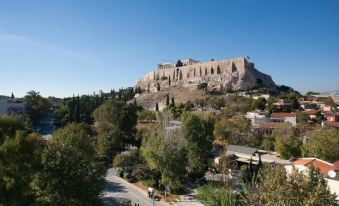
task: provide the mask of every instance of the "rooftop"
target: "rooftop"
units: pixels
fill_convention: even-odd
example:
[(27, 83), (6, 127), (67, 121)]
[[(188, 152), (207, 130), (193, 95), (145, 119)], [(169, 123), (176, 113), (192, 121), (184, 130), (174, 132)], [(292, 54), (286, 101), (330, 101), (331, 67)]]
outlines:
[(256, 128), (268, 129), (285, 128), (291, 128), (292, 126), (292, 124), (291, 123), (279, 122), (272, 122), (258, 121), (260, 122), (256, 123)]
[(330, 170), (333, 170), (337, 172), (339, 171), (339, 167), (337, 161), (333, 164), (317, 158), (300, 158), (293, 162), (294, 165), (302, 165), (307, 167), (311, 167), (312, 166), (317, 169), (319, 169), (320, 173), (324, 175), (327, 175)]
[(295, 113), (287, 113), (282, 112), (278, 113), (273, 113), (271, 114), (271, 118), (284, 119), (282, 118), (291, 117), (296, 117)]

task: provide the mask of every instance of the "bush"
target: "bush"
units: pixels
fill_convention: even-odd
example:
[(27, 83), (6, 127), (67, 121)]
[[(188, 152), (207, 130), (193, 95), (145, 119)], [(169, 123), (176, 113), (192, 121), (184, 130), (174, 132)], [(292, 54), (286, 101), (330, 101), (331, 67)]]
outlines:
[(133, 166), (138, 160), (138, 156), (137, 151), (130, 151), (130, 153), (122, 153), (115, 156), (113, 160), (113, 166), (116, 167), (120, 167), (124, 168)]
[(212, 206), (216, 205), (221, 206), (235, 206), (239, 205), (239, 199), (237, 195), (238, 194), (233, 193), (231, 188), (229, 188), (225, 186), (213, 185), (209, 184), (198, 188), (198, 192), (197, 197), (204, 205), (208, 206)]
[(153, 179), (148, 179), (146, 180), (142, 180), (143, 185), (145, 185), (149, 187), (155, 187), (157, 185), (157, 181)]
[(152, 111), (141, 111), (139, 112), (138, 113), (138, 121), (149, 121), (156, 120), (156, 113)]
[(163, 81), (168, 79), (168, 77), (164, 76), (162, 76), (161, 79)]
[(208, 84), (204, 82), (205, 83), (201, 83), (197, 86), (198, 88), (199, 89), (206, 89), (208, 85)]

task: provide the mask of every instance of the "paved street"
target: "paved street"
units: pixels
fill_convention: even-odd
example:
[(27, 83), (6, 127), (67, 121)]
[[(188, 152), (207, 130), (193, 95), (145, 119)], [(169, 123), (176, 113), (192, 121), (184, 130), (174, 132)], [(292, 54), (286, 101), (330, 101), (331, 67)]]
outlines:
[[(142, 190), (120, 178), (115, 176), (115, 172), (112, 168), (108, 170), (106, 178), (106, 185), (104, 190), (102, 194), (102, 198), (105, 205), (110, 206), (120, 206), (122, 201), (127, 200), (131, 200), (133, 206), (135, 203), (141, 206), (152, 206), (152, 200), (148, 197), (146, 192)], [(195, 195), (196, 192), (193, 185), (187, 185), (188, 194), (180, 196), (182, 200), (173, 205), (180, 206), (202, 206), (202, 204), (196, 200)], [(155, 201), (155, 206), (166, 206), (164, 202)]]
[[(127, 182), (116, 176), (115, 177), (115, 172), (113, 169), (109, 169), (106, 178), (106, 186), (102, 194), (102, 198), (104, 203), (104, 205), (111, 206), (117, 206), (121, 205), (120, 202), (124, 200), (130, 200), (132, 201), (132, 205), (134, 206), (135, 203), (140, 205), (141, 206), (152, 206), (152, 202), (150, 198), (147, 197), (147, 193), (146, 192), (139, 189), (135, 186)], [(155, 201), (155, 206), (165, 206), (165, 204), (161, 202)]]

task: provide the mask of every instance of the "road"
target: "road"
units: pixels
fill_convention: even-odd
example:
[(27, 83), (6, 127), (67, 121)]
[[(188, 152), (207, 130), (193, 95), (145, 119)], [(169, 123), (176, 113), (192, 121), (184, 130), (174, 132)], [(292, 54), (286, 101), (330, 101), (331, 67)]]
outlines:
[[(105, 180), (106, 178), (106, 185), (102, 194), (102, 198), (104, 205), (109, 206), (121, 206), (120, 202), (124, 200), (131, 200), (133, 206), (138, 203), (141, 206), (152, 206), (152, 200), (148, 197), (146, 192), (142, 190), (120, 178), (116, 176), (115, 177), (115, 172), (112, 168), (108, 170)], [(167, 205), (163, 203), (158, 201), (155, 201), (154, 205), (157, 206), (164, 206)]]

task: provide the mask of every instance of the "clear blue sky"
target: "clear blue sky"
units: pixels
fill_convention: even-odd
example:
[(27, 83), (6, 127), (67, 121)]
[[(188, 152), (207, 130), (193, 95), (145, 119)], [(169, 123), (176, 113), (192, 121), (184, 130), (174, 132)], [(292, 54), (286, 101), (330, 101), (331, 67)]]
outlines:
[(16, 96), (22, 96), (30, 89), (39, 91), (44, 95), (61, 97), (76, 94), (87, 94), (100, 90), (108, 91), (112, 88), (131, 86), (145, 73), (156, 67), (156, 63), (191, 57), (198, 60), (223, 59), (239, 56), (250, 56), (259, 70), (271, 75), (276, 83), (288, 85), (303, 92), (311, 90), (324, 91), (339, 89), (339, 0), (274, 1), (270, 0), (241, 0), (228, 1), (170, 0), (166, 1), (150, 0), (123, 0), (119, 1), (107, 0), (90, 1), (80, 0), (30, 1), (0, 0), (0, 94), (9, 95), (13, 91)]

